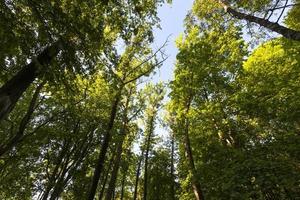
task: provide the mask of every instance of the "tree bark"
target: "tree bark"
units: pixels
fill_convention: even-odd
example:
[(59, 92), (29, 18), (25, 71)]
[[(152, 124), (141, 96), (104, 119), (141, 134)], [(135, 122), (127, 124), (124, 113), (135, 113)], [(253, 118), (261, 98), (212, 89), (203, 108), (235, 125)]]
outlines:
[(115, 186), (118, 174), (120, 164), (121, 160), (122, 151), (122, 147), (124, 139), (122, 138), (118, 145), (117, 150), (117, 154), (116, 156), (114, 165), (109, 184), (105, 198), (105, 200), (111, 200), (112, 198), (112, 196), (115, 190)]
[(94, 198), (97, 188), (100, 177), (103, 170), (103, 166), (108, 148), (111, 138), (111, 134), (113, 127), (118, 108), (119, 103), (121, 98), (121, 95), (122, 87), (116, 96), (112, 106), (110, 117), (110, 118), (107, 129), (104, 136), (103, 144), (102, 144), (100, 153), (98, 158), (96, 167), (94, 173), (92, 183), (89, 194), (87, 199), (90, 200), (94, 200)]
[(191, 99), (192, 98), (190, 98), (187, 103), (185, 116), (185, 120), (184, 135), (185, 149), (189, 164), (189, 170), (192, 176), (192, 185), (196, 200), (204, 200), (204, 196), (201, 187), (200, 182), (197, 180), (196, 175), (196, 170), (193, 157), (192, 151), (190, 143), (189, 132), (189, 125), (188, 114), (190, 109)]
[(43, 74), (44, 70), (43, 68), (47, 67), (51, 62), (58, 54), (61, 49), (60, 41), (59, 41), (44, 49), (37, 57), (33, 59), (31, 63), (23, 67), (19, 72), (3, 85), (0, 89), (0, 122), (11, 112), (22, 95), (32, 83), (39, 75)]
[(115, 186), (117, 178), (120, 165), (121, 161), (121, 158), (123, 150), (123, 145), (126, 135), (128, 123), (129, 123), (127, 115), (130, 98), (131, 93), (130, 93), (128, 98), (127, 99), (123, 115), (123, 123), (122, 128), (120, 132), (120, 139), (118, 143), (115, 161), (111, 177), (108, 189), (106, 195), (105, 200), (111, 200), (114, 192), (115, 190)]
[[(64, 141), (64, 143), (61, 151), (56, 161), (55, 162), (56, 164), (54, 169), (49, 178), (47, 186), (44, 192), (43, 193), (42, 197), (39, 199), (43, 200), (47, 200), (49, 195), (51, 191), (55, 185), (56, 180), (58, 173), (59, 175), (59, 170), (61, 167), (62, 166), (64, 157), (67, 155), (69, 147), (69, 143)], [(48, 167), (45, 169), (48, 170)]]
[(171, 175), (172, 179), (171, 192), (172, 197), (170, 198), (173, 200), (175, 200), (175, 181), (174, 183), (175, 178), (174, 171), (174, 152), (175, 148), (174, 141), (174, 134), (172, 134), (171, 145)]
[(98, 200), (102, 200), (102, 199), (104, 195), (105, 187), (109, 176), (109, 172), (112, 166), (115, 156), (116, 152), (114, 151), (112, 155), (106, 171), (105, 176), (102, 182), (103, 182), (102, 185), (102, 187), (99, 193)]
[(134, 195), (133, 200), (137, 200), (137, 196), (138, 186), (139, 179), (141, 167), (142, 162), (144, 153), (144, 148), (141, 153), (140, 160), (139, 158), (138, 166), (136, 172), (136, 178), (134, 191)]
[(26, 130), (26, 127), (29, 122), (32, 115), (35, 109), (35, 106), (39, 96), (41, 90), (44, 85), (45, 82), (43, 82), (39, 85), (38, 85), (29, 104), (29, 106), (25, 115), (22, 119), (19, 126), (18, 130), (14, 137), (10, 139), (10, 141), (6, 143), (8, 144), (2, 145), (0, 147), (0, 157), (17, 145), (21, 139), (24, 135), (24, 131)]
[(258, 17), (248, 14), (243, 13), (236, 10), (231, 7), (227, 2), (223, 0), (219, 0), (219, 2), (227, 13), (229, 13), (234, 17), (238, 19), (247, 20), (248, 22), (252, 22), (264, 27), (279, 34), (288, 39), (297, 40), (295, 41), (300, 41), (300, 32), (289, 28), (278, 24), (277, 22), (275, 23), (263, 18)]
[(120, 200), (123, 200), (124, 196), (125, 182), (126, 178), (126, 174), (127, 170), (126, 169), (123, 173), (122, 181), (121, 186), (121, 191)]
[(151, 139), (154, 127), (154, 115), (152, 115), (151, 117), (150, 115), (150, 120), (148, 125), (149, 127), (148, 135), (146, 143), (145, 161), (144, 172), (144, 193), (143, 200), (147, 200), (148, 181), (148, 159), (150, 148), (151, 143)]

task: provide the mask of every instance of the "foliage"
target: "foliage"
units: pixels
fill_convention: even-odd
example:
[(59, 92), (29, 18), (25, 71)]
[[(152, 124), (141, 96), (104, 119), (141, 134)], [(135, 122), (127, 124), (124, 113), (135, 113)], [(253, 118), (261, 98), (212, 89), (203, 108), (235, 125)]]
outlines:
[[(143, 77), (150, 76), (167, 59), (163, 50), (166, 44), (156, 50), (152, 48), (153, 28), (158, 25), (157, 9), (164, 1), (160, 0), (130, 1), (105, 1), (51, 0), (47, 1), (25, 0), (19, 1), (7, 0), (0, 3), (0, 83), (4, 84), (46, 48), (59, 40), (62, 44), (59, 53), (25, 91), (10, 114), (0, 124), (0, 199), (37, 199), (42, 200), (53, 199), (87, 199), (96, 167), (101, 162), (103, 167), (96, 191), (96, 200), (112, 192), (113, 199), (133, 199), (136, 190), (138, 199), (151, 199), (189, 200), (195, 198), (195, 186), (200, 188), (205, 199), (298, 199), (300, 192), (300, 141), (299, 137), (300, 125), (299, 119), (300, 115), (300, 42), (281, 37), (270, 39), (250, 49), (244, 38), (246, 31), (242, 23), (225, 13), (224, 6), (217, 0), (197, 0), (185, 21), (186, 31), (175, 40), (178, 50), (174, 72), (174, 80), (167, 84), (163, 83), (154, 84), (144, 83)], [(272, 10), (278, 14), (282, 11), (285, 1), (266, 0), (242, 1), (224, 1), (238, 11), (267, 18)], [(294, 0), (285, 13), (284, 22), (288, 28), (299, 31), (299, 0)], [(171, 137), (162, 137), (159, 122), (163, 123)], [(98, 158), (106, 142), (107, 147), (103, 161)], [(167, 91), (170, 98), (165, 98)]]

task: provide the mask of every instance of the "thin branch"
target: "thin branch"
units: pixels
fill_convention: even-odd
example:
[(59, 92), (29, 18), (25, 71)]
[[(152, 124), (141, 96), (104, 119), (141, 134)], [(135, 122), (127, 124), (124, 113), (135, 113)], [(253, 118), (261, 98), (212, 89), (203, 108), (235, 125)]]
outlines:
[[(270, 18), (273, 14), (274, 10), (277, 6), (279, 4), (280, 0), (277, 0), (273, 8), (274, 9), (270, 9), (271, 12), (267, 19), (268, 21)], [(269, 11), (268, 9), (266, 12), (266, 15), (264, 17), (265, 19), (267, 15), (268, 15)]]
[(166, 40), (160, 48), (156, 50), (153, 54), (144, 60), (139, 64), (129, 71), (127, 75), (131, 74), (132, 72), (136, 71), (136, 69), (140, 67), (146, 63), (148, 62), (155, 57), (156, 57), (156, 56), (159, 52), (162, 53), (162, 49), (167, 45), (170, 35), (169, 35)]
[(278, 18), (276, 22), (277, 23), (278, 23), (282, 16), (285, 10), (289, 0), (286, 0), (284, 7), (281, 12), (281, 13)]
[(160, 65), (170, 57), (168, 56), (162, 60), (154, 65), (144, 72), (135, 77), (130, 80), (123, 83), (125, 85), (134, 81), (145, 75), (149, 73), (156, 67)]
[(34, 12), (35, 12), (39, 20), (44, 27), (45, 31), (46, 32), (48, 37), (50, 41), (50, 42), (54, 42), (50, 29), (46, 21), (39, 11), (37, 7), (39, 6), (37, 5), (36, 4), (36, 3), (30, 0), (28, 2), (31, 7), (32, 7), (33, 11)]
[(271, 9), (266, 10), (268, 11), (274, 11), (280, 9), (284, 9), (289, 7), (298, 6), (300, 5), (300, 3), (294, 3), (296, 4), (292, 4), (286, 5), (285, 3), (285, 6), (278, 7)]

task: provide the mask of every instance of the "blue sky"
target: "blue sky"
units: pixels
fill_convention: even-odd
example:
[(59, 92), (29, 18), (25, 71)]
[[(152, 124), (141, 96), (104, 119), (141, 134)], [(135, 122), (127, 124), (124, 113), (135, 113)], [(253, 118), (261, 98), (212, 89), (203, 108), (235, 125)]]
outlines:
[[(177, 53), (178, 51), (176, 47), (175, 42), (176, 38), (184, 31), (184, 21), (185, 17), (188, 12), (192, 8), (193, 0), (173, 0), (172, 4), (166, 4), (159, 8), (158, 15), (161, 21), (160, 23), (161, 29), (155, 29), (154, 33), (155, 41), (153, 46), (154, 50), (159, 48), (168, 38), (168, 44), (164, 50), (169, 57), (163, 64), (163, 65), (158, 71), (157, 69), (157, 74), (153, 77), (151, 77), (150, 81), (155, 83), (160, 81), (167, 82), (173, 79), (173, 71)], [(155, 130), (155, 135), (159, 136), (164, 142), (168, 136), (168, 131), (161, 127), (162, 126), (158, 123)], [(164, 114), (164, 110), (162, 109), (159, 114), (161, 118)], [(167, 101), (167, 95), (164, 101)], [(137, 151), (137, 144), (135, 148)]]
[(177, 49), (175, 45), (175, 40), (178, 36), (178, 35), (184, 31), (184, 23), (183, 21), (188, 11), (192, 8), (193, 0), (173, 0), (172, 4), (166, 4), (159, 8), (158, 15), (161, 20), (160, 24), (162, 29), (156, 29), (154, 33), (155, 39), (154, 48), (157, 49), (165, 42), (169, 35), (171, 35), (167, 46), (165, 49), (166, 54), (170, 57), (165, 61), (163, 65), (160, 69), (155, 77), (156, 81), (167, 81), (172, 79), (173, 75), (174, 64), (176, 59)]
[[(168, 38), (168, 44), (164, 50), (169, 57), (163, 64), (163, 66), (158, 70), (156, 75), (150, 76), (147, 82), (151, 82), (155, 83), (160, 81), (167, 82), (173, 79), (173, 71), (177, 53), (177, 49), (175, 45), (175, 41), (178, 36), (184, 31), (184, 20), (187, 13), (192, 8), (193, 0), (173, 0), (172, 4), (165, 4), (161, 7), (160, 7), (158, 11), (158, 15), (161, 21), (160, 23), (161, 29), (155, 29), (154, 33), (155, 41), (154, 39), (153, 49), (154, 51), (163, 45)], [(168, 131), (161, 127), (157, 120), (157, 124), (155, 130), (155, 135), (159, 136), (162, 140), (162, 142), (167, 140), (168, 135)], [(138, 142), (134, 144), (134, 152), (139, 152), (139, 144)], [(162, 109), (159, 113), (160, 117), (162, 117), (164, 110)], [(141, 87), (145, 84), (141, 84), (140, 87)], [(167, 101), (167, 98), (164, 99)]]

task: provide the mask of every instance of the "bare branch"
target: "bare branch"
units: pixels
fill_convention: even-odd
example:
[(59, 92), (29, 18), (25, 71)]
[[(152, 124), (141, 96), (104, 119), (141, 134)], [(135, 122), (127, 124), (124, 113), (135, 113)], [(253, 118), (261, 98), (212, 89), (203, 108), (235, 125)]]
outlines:
[(276, 22), (277, 23), (278, 23), (284, 12), (288, 3), (288, 0), (286, 0), (284, 7), (281, 12), (281, 13), (278, 18)]
[(155, 57), (157, 57), (155, 56), (159, 53), (162, 53), (162, 49), (167, 45), (170, 35), (169, 35), (166, 40), (161, 47), (156, 50), (153, 54), (144, 60), (139, 64), (129, 71), (128, 75), (133, 72), (138, 68), (142, 66), (143, 65), (148, 62)]
[(156, 67), (160, 65), (166, 60), (170, 57), (169, 56), (165, 58), (159, 62), (149, 68), (149, 69), (142, 73), (130, 80), (123, 83), (125, 85), (134, 81), (147, 74), (150, 72)]

